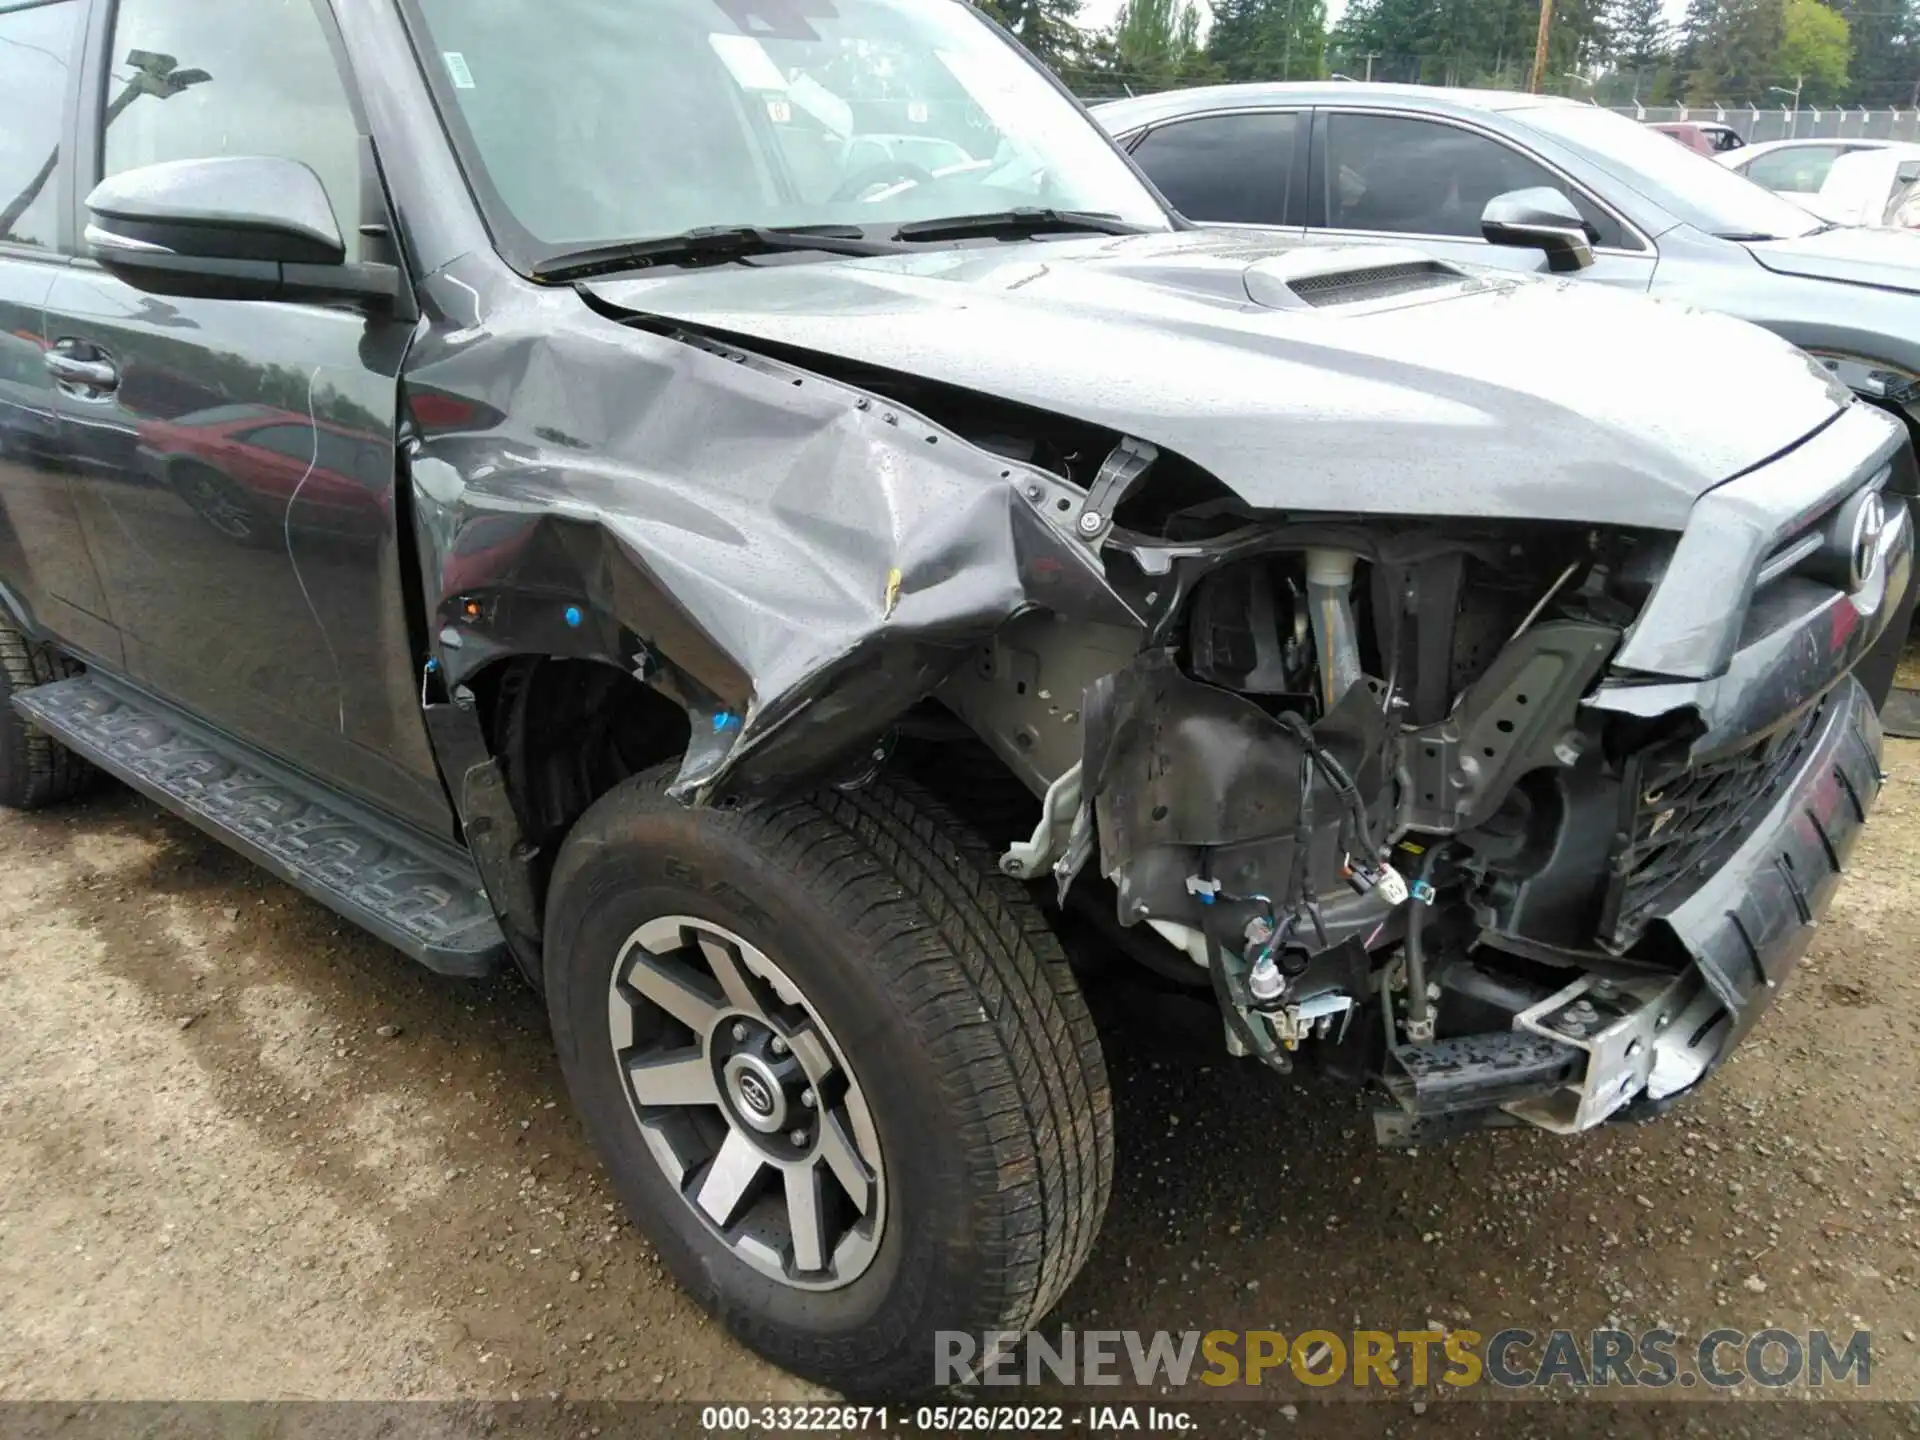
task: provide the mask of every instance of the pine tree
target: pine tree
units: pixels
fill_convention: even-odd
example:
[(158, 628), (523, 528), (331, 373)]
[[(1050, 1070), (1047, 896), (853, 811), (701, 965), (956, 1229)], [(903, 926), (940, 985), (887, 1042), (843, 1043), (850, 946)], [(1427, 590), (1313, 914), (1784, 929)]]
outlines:
[(1375, 80), (1405, 81), (1433, 78), (1425, 74), (1431, 57), (1441, 52), (1435, 49), (1437, 35), (1443, 44), (1445, 27), (1436, 28), (1436, 9), (1465, 9), (1457, 0), (1450, 6), (1433, 4), (1431, 0), (1352, 0), (1338, 28), (1336, 44), (1349, 55), (1373, 55), (1372, 74)]
[(979, 8), (1009, 30), (1040, 61), (1056, 71), (1071, 67), (1080, 57), (1084, 37), (1075, 23), (1081, 7), (1081, 0), (978, 0)]
[(1920, 0), (1841, 0), (1834, 6), (1849, 23), (1852, 39), (1852, 81), (1848, 91), (1848, 102), (1876, 108), (1920, 108)]
[(1135, 93), (1146, 93), (1218, 77), (1209, 72), (1206, 54), (1199, 42), (1200, 14), (1192, 0), (1125, 0), (1107, 40), (1116, 74)]
[(1237, 82), (1320, 78), (1326, 45), (1324, 0), (1217, 0), (1207, 46), (1208, 56), (1227, 79)]
[[(1354, 0), (1341, 22), (1335, 44), (1349, 56), (1374, 55), (1374, 78), (1523, 89), (1529, 76), (1537, 37), (1539, 0)], [(1549, 40), (1549, 73), (1556, 78), (1576, 71), (1599, 57), (1604, 26), (1599, 0), (1557, 0)]]
[(1605, 13), (1606, 35), (1606, 57), (1622, 70), (1633, 72), (1651, 72), (1669, 55), (1673, 42), (1672, 30), (1666, 19), (1663, 0), (1613, 0)]
[(1701, 59), (1707, 50), (1719, 20), (1721, 0), (1688, 0), (1680, 29), (1675, 59), (1676, 69), (1688, 82), (1700, 65)]
[(1690, 56), (1685, 85), (1688, 103), (1763, 100), (1782, 77), (1780, 54), (1786, 38), (1786, 6), (1783, 0), (1719, 0), (1702, 26), (1694, 27), (1694, 5), (1688, 11)]

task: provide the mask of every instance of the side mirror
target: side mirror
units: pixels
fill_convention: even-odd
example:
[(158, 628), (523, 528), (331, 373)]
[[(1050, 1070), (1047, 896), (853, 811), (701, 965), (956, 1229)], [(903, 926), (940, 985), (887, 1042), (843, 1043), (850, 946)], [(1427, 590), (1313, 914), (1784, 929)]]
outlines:
[(1493, 197), (1484, 208), (1481, 224), (1483, 237), (1491, 244), (1544, 250), (1550, 270), (1557, 273), (1574, 272), (1590, 267), (1595, 261), (1585, 223), (1571, 201), (1557, 189), (1542, 186), (1513, 191)]
[(133, 287), (158, 295), (241, 300), (394, 300), (400, 277), (394, 266), (346, 264), (346, 248), (323, 183), (310, 167), (295, 160), (265, 157), (219, 157), (164, 163), (124, 172), (102, 181), (86, 200), (91, 219), (85, 231), (89, 252), (105, 269)]

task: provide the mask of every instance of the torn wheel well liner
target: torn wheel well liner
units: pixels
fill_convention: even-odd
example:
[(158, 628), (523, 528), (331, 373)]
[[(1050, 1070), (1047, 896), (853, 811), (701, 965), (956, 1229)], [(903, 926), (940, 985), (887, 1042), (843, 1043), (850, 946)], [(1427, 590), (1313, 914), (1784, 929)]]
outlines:
[(683, 706), (613, 665), (580, 659), (516, 657), (497, 662), (469, 680), (492, 753), (501, 761), (526, 843), (549, 855), (582, 813), (600, 796), (629, 777), (686, 753), (691, 729)]

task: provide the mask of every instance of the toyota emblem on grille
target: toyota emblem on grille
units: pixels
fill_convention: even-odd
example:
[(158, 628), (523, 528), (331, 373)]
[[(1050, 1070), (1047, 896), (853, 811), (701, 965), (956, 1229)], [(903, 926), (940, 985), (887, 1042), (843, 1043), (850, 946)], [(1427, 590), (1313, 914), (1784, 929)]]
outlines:
[(1855, 513), (1850, 546), (1850, 590), (1857, 590), (1863, 585), (1877, 563), (1886, 517), (1884, 501), (1876, 490), (1863, 497)]

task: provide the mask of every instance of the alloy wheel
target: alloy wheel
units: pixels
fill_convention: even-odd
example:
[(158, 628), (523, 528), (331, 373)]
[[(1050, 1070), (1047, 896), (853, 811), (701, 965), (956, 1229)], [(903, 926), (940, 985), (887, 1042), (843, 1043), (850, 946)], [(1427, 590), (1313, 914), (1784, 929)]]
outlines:
[(761, 1273), (801, 1289), (834, 1289), (852, 1282), (872, 1263), (885, 1223), (885, 1176), (878, 1140), (863, 1093), (831, 1033), (802, 992), (763, 951), (722, 926), (677, 914), (652, 921), (630, 934), (614, 966), (608, 997), (609, 1036), (628, 1100), (651, 1155), (681, 1198), (740, 1259)]

